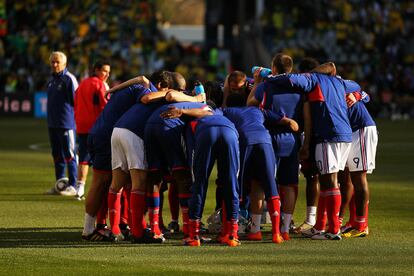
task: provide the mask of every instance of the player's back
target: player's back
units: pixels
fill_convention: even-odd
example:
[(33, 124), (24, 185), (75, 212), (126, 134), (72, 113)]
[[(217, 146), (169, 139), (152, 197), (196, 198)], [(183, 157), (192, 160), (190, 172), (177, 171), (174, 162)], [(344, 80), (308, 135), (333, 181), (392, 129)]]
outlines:
[(139, 138), (144, 138), (144, 132), (146, 123), (149, 118), (154, 111), (160, 107), (160, 103), (145, 104), (141, 103), (136, 103), (122, 115), (116, 123), (114, 127), (124, 128), (129, 130), (135, 133)]
[(147, 125), (163, 125), (172, 128), (185, 125), (185, 122), (180, 118), (169, 119), (165, 119), (161, 118), (160, 114), (169, 109), (169, 107), (174, 107), (184, 109), (200, 108), (204, 108), (208, 106), (207, 105), (203, 103), (191, 102), (180, 102), (176, 103), (171, 103), (165, 104), (155, 110), (148, 119), (147, 121)]
[(140, 102), (141, 97), (146, 94), (150, 93), (150, 90), (141, 85), (133, 85), (118, 91), (112, 95), (104, 109), (100, 115), (97, 119), (90, 133), (99, 135), (108, 138), (110, 138), (113, 128), (118, 119), (131, 107), (136, 103)]
[(291, 74), (288, 77), (293, 88), (298, 88), (307, 94), (307, 99), (309, 100), (312, 114), (312, 126), (316, 141), (320, 142), (324, 141), (329, 142), (351, 142), (351, 135), (352, 131), (349, 122), (347, 112), (347, 107), (345, 99), (345, 88), (344, 81), (340, 78), (317, 73)]
[(262, 112), (259, 108), (255, 107), (232, 107), (223, 109), (223, 114), (232, 122), (233, 122), (240, 136), (239, 138), (241, 145), (247, 145), (263, 143), (267, 143), (271, 144), (271, 139), (268, 131), (264, 125), (265, 118)]

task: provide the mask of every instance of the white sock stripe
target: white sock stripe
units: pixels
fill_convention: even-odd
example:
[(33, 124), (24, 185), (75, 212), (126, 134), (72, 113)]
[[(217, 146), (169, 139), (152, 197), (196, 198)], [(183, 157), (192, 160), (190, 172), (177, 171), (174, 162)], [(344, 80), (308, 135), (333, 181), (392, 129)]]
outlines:
[(334, 189), (336, 190), (326, 191), (325, 192), (325, 196), (327, 196), (340, 195), (340, 190), (338, 189)]

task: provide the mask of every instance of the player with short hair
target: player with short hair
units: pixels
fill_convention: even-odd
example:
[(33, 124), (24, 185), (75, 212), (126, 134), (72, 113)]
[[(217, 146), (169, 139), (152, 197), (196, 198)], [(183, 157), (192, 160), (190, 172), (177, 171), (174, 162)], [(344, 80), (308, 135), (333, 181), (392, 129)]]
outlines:
[(369, 234), (368, 225), (368, 215), (369, 193), (367, 174), (371, 174), (375, 167), (375, 158), (378, 139), (377, 129), (374, 121), (366, 108), (364, 103), (369, 101), (369, 97), (360, 87), (355, 81), (345, 81), (347, 93), (361, 93), (362, 98), (350, 107), (348, 109), (349, 118), (352, 129), (352, 146), (347, 161), (347, 170), (343, 173), (348, 174), (349, 181), (341, 181), (342, 202), (340, 216), (342, 220), (344, 210), (351, 199), (352, 191), (354, 192), (353, 198), (355, 207), (350, 209), (350, 229), (344, 229), (342, 236), (347, 238), (356, 237), (364, 237)]
[(227, 97), (230, 95), (235, 94), (240, 94), (244, 96), (245, 100), (246, 100), (250, 92), (253, 87), (254, 80), (250, 78), (247, 77), (245, 73), (241, 71), (236, 70), (232, 72), (227, 76), (223, 85), (223, 99), (222, 103), (224, 107), (225, 106)]
[(74, 75), (70, 73), (66, 67), (67, 63), (67, 56), (62, 52), (56, 51), (51, 53), (49, 60), (52, 71), (52, 76), (47, 85), (47, 94), (48, 98), (47, 105), (47, 119), (49, 138), (52, 150), (52, 154), (54, 161), (55, 175), (55, 179), (58, 180), (65, 178), (67, 168), (68, 173), (68, 184), (63, 191), (57, 191), (55, 187), (47, 192), (53, 194), (58, 193), (69, 196), (75, 196), (77, 192), (76, 186), (77, 170), (77, 157), (75, 151), (75, 129), (74, 106), (74, 99), (75, 91), (78, 87), (78, 83)]
[(341, 200), (341, 196), (337, 182), (337, 174), (339, 170), (343, 169), (350, 149), (352, 138), (352, 130), (350, 126), (347, 114), (347, 106), (345, 98), (345, 90), (343, 80), (339, 78), (319, 73), (308, 73), (306, 74), (295, 74), (272, 76), (268, 77), (267, 81), (271, 81), (276, 86), (287, 91), (299, 91), (307, 94), (310, 103), (312, 118), (312, 135), (314, 135), (317, 143), (315, 150), (315, 158), (320, 174), (321, 193), (326, 204), (329, 223), (329, 228), (326, 233), (314, 228), (310, 228), (309, 235), (314, 239), (341, 240), (338, 216)]
[[(103, 229), (95, 229), (95, 217), (101, 207), (103, 213), (105, 217), (107, 213), (107, 195), (112, 178), (111, 153), (111, 135), (115, 124), (120, 117), (132, 106), (138, 102), (148, 103), (152, 98), (160, 95), (153, 95), (148, 88), (150, 84), (149, 80), (143, 76), (139, 76), (133, 80), (142, 83), (132, 85), (122, 89), (113, 94), (102, 112), (97, 119), (89, 134), (88, 141), (88, 150), (92, 158), (94, 167), (92, 181), (85, 203), (85, 216), (84, 227), (82, 235), (83, 239), (92, 241), (113, 240)], [(109, 90), (110, 93), (115, 90)]]
[(189, 109), (184, 109), (179, 106), (171, 106), (161, 115), (169, 120), (175, 120), (178, 118), (188, 116), (195, 119), (190, 122), (187, 132), (187, 146), (191, 152), (193, 183), (191, 197), (188, 203), (189, 209), (189, 236), (185, 240), (185, 245), (192, 246), (200, 246), (201, 240), (199, 232), (201, 219), (205, 200), (208, 183), (208, 179), (216, 159), (217, 159), (217, 168), (220, 175), (220, 179), (223, 184), (223, 196), (227, 212), (227, 235), (225, 243), (230, 246), (239, 246), (238, 233), (239, 187), (237, 179), (237, 174), (239, 167), (239, 158), (238, 133), (233, 124), (217, 110), (215, 114), (208, 108), (197, 107)]
[[(300, 146), (300, 133), (294, 133), (288, 128), (282, 126), (270, 129), (278, 169), (277, 172), (277, 180), (281, 197), (281, 212), (282, 217), (281, 234), (284, 240), (289, 240), (289, 230), (296, 202), (299, 181), (298, 177), (299, 171), (298, 153)], [(300, 93), (294, 93), (281, 89), (272, 83), (272, 78), (267, 78), (263, 83), (260, 74), (260, 70), (256, 70), (254, 74), (255, 83), (248, 101), (248, 105), (258, 105), (267, 110), (271, 110), (276, 113), (282, 113), (298, 122), (302, 126), (302, 108), (303, 99)], [(291, 57), (282, 53), (277, 53), (272, 60), (271, 67), (273, 76), (290, 73), (293, 68), (293, 61)]]
[(280, 203), (278, 190), (275, 179), (276, 171), (276, 160), (272, 145), (272, 140), (268, 130), (265, 126), (265, 124), (270, 128), (283, 124), (286, 125), (291, 125), (295, 132), (299, 129), (297, 123), (281, 114), (276, 114), (268, 110), (261, 110), (256, 107), (244, 107), (244, 102), (236, 99), (243, 96), (239, 94), (232, 94), (227, 99), (227, 107), (223, 111), (224, 115), (234, 123), (239, 133), (240, 155), (241, 164), (239, 180), (243, 191), (245, 189), (250, 190), (251, 201), (250, 208), (251, 212), (252, 224), (248, 237), (249, 240), (262, 240), (262, 235), (260, 229), (261, 214), (263, 210), (262, 201), (262, 195), (263, 189), (271, 217), (272, 225), (272, 241), (275, 243), (280, 243), (284, 241), (279, 231), (280, 215)]
[(186, 125), (185, 122), (180, 119), (167, 120), (160, 117), (160, 114), (169, 108), (169, 106), (175, 106), (183, 109), (204, 107), (206, 105), (199, 102), (205, 102), (205, 95), (201, 94), (191, 97), (179, 92), (171, 92), (166, 94), (165, 99), (172, 104), (166, 104), (156, 109), (148, 119), (145, 127), (144, 140), (147, 158), (148, 166), (146, 198), (150, 221), (151, 231), (154, 238), (163, 242), (164, 238), (159, 227), (159, 209), (160, 205), (159, 198), (159, 188), (164, 174), (170, 173), (177, 183), (180, 204), (182, 215), (184, 236), (188, 235), (188, 201), (190, 197), (191, 175), (185, 150), (184, 130)]
[[(296, 228), (295, 232), (300, 233), (303, 231), (308, 230), (314, 226), (316, 222), (317, 207), (319, 195), (319, 182), (318, 169), (315, 160), (315, 152), (314, 152), (316, 144), (314, 139), (311, 134), (312, 130), (312, 126), (309, 101), (305, 98), (303, 106), (304, 130), (304, 134), (303, 145), (299, 152), (299, 156), (301, 167), (301, 171), (306, 180), (306, 200), (307, 204), (306, 213), (306, 218), (300, 226)], [(307, 57), (302, 59), (298, 66), (299, 73), (305, 73), (310, 72), (314, 69), (319, 66), (319, 62), (315, 58)]]
[(84, 195), (85, 183), (87, 178), (88, 170), (91, 160), (89, 153), (87, 151), (87, 142), (89, 130), (91, 129), (97, 118), (102, 111), (107, 102), (105, 95), (107, 88), (106, 82), (110, 73), (110, 62), (98, 60), (93, 66), (93, 75), (87, 78), (81, 82), (75, 94), (75, 117), (78, 140), (78, 149), (79, 159), (77, 183), (77, 195), (80, 200)]

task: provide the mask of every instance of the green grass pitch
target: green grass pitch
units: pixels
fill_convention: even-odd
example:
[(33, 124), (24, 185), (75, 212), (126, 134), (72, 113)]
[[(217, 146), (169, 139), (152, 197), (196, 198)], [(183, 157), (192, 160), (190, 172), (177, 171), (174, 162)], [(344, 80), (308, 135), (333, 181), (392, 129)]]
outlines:
[[(89, 243), (81, 241), (81, 233), (83, 222), (83, 203), (70, 198), (42, 195), (54, 183), (52, 161), (49, 151), (46, 124), (44, 120), (1, 118), (0, 124), (0, 274), (14, 275), (77, 274), (189, 274), (224, 274), (231, 275), (246, 274), (255, 275), (283, 273), (288, 274), (333, 274), (350, 275), (383, 274), (414, 275), (414, 224), (413, 220), (414, 208), (414, 121), (378, 121), (378, 128), (380, 133), (377, 157), (377, 168), (369, 178), (371, 191), (370, 210), (370, 237), (335, 241), (314, 241), (295, 236), (291, 240), (280, 245), (271, 244), (269, 235), (264, 242), (243, 242), (237, 249), (213, 244), (195, 248), (182, 247), (179, 237), (169, 239), (165, 245), (133, 245), (129, 243)], [(303, 222), (305, 211), (304, 181), (301, 177), (299, 198), (294, 218), (297, 223)], [(210, 215), (214, 206), (214, 183), (212, 181), (204, 214)]]

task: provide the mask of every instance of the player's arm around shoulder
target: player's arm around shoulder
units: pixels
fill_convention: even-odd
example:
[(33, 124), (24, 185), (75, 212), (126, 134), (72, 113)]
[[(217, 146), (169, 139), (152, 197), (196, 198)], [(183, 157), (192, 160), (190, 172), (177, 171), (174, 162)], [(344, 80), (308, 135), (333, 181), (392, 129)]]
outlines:
[(106, 94), (114, 93), (119, 90), (123, 89), (129, 86), (136, 84), (140, 84), (148, 88), (150, 83), (150, 81), (144, 76), (137, 76), (137, 77), (130, 79), (124, 82), (113, 87), (106, 91)]
[(169, 102), (205, 102), (206, 98), (205, 92), (198, 95), (193, 96), (187, 95), (182, 92), (173, 90), (169, 90), (167, 94), (165, 96), (165, 100)]
[(185, 109), (177, 108), (174, 106), (170, 106), (167, 110), (160, 114), (161, 117), (165, 119), (169, 119), (178, 118), (182, 116), (187, 116), (195, 118), (204, 118), (202, 117), (213, 115), (213, 112), (208, 108), (199, 108)]

